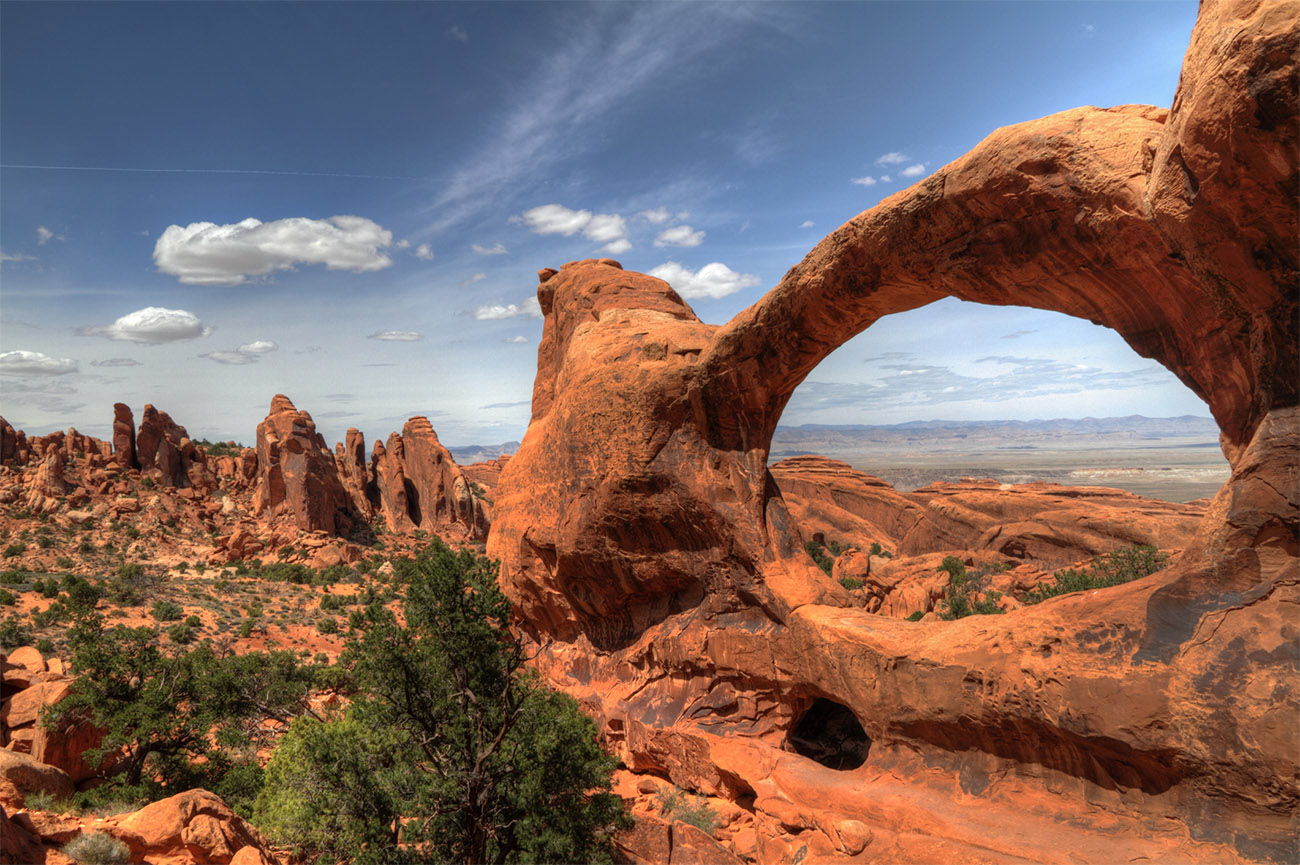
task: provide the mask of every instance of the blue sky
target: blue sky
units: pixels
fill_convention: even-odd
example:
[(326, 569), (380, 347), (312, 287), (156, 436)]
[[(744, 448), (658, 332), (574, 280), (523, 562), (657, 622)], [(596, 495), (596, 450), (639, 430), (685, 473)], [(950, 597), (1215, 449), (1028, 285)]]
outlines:
[[(199, 437), (249, 439), (277, 391), (311, 412), (331, 444), (351, 425), (382, 437), (412, 414), (427, 414), (446, 443), (492, 443), (520, 438), (526, 426), (541, 320), (535, 317), (535, 271), (578, 258), (608, 256), (671, 281), (706, 322), (722, 323), (757, 299), (830, 230), (962, 154), (997, 127), (1085, 104), (1171, 103), (1196, 3), (536, 3), (3, 3), (0, 14), (0, 414), (30, 433), (69, 427), (106, 436), (115, 401), (157, 404)], [(783, 423), (892, 423), (915, 419), (1209, 414), (1204, 405), (1156, 363), (1136, 356), (1113, 332), (1055, 314), (946, 301), (882, 321), (823, 361), (793, 398)]]

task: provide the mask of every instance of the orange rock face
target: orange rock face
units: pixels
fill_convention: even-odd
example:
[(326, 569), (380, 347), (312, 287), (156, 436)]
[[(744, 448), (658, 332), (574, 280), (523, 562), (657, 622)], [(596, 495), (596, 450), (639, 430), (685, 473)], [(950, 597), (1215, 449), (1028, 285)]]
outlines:
[(352, 506), (340, 480), (333, 456), (315, 426), (310, 414), (298, 410), (287, 397), (278, 394), (273, 398), (268, 416), (257, 428), (257, 478), (253, 501), (256, 515), (273, 519), (283, 516), (299, 529), (337, 534), (349, 527)]
[(817, 533), (865, 551), (874, 541), (889, 551), (911, 556), (941, 550), (997, 552), (1009, 558), (1043, 563), (1047, 567), (1062, 567), (1099, 554), (1137, 545), (1182, 549), (1190, 542), (1206, 511), (1202, 505), (1162, 502), (1109, 488), (1065, 486), (1041, 483), (1006, 485), (991, 481), (938, 483), (902, 494), (881, 480), (856, 471), (844, 463), (815, 455), (785, 459), (770, 468), (792, 517), (805, 537)]
[[(1296, 605), (1300, 550), (1297, 319), (1297, 64), (1300, 22), (1291, 2), (1203, 3), (1173, 107), (1082, 108), (996, 131), (970, 153), (835, 230), (759, 302), (719, 329), (702, 323), (667, 284), (600, 259), (540, 272), (539, 299), (545, 318), (529, 433), (499, 478), (489, 545), (545, 676), (583, 701), (627, 766), (752, 808), (756, 835), (745, 842), (757, 861), (867, 857), (870, 861), (1061, 861), (1064, 851), (1081, 860), (1294, 861), (1300, 808)], [(884, 508), (891, 493), (855, 481), (871, 508), (840, 508), (872, 533), (903, 538), (927, 524), (922, 545), (969, 539), (1003, 555), (1037, 556), (1056, 539), (1089, 550), (1120, 525), (1132, 536), (1168, 526), (1186, 542), (1177, 564), (1142, 580), (993, 616), (912, 623), (869, 613), (806, 557), (797, 513), (766, 466), (769, 441), (792, 391), (828, 353), (880, 318), (945, 297), (1062, 311), (1113, 327), (1141, 354), (1157, 359), (1208, 402), (1234, 473), (1188, 539), (1190, 512), (1143, 513), (1145, 502), (1049, 489), (1023, 490), (1024, 510), (994, 515), (1006, 498), (974, 484), (931, 488)]]

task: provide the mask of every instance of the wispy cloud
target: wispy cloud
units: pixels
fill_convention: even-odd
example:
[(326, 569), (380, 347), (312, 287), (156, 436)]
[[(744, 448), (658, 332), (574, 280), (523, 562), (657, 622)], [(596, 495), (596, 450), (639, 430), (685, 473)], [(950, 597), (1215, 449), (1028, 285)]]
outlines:
[(899, 165), (910, 161), (910, 157), (901, 152), (894, 151), (882, 155), (875, 160), (876, 165), (886, 166)]
[(539, 302), (536, 297), (531, 297), (517, 304), (501, 304), (480, 306), (472, 314), (478, 320), (497, 320), (521, 317), (543, 318)]
[(627, 221), (622, 215), (614, 213), (593, 213), (588, 210), (573, 210), (557, 203), (552, 203), (532, 208), (517, 216), (511, 217), (510, 222), (525, 225), (536, 234), (570, 236), (581, 231), (584, 236), (593, 242), (605, 244), (602, 251), (618, 254), (632, 247), (627, 235)]
[(913, 178), (923, 176), (928, 172), (925, 164), (914, 164), (906, 168), (902, 169), (899, 173), (901, 177)]
[(1031, 329), (1029, 330), (1019, 330), (1000, 336), (1000, 339), (1017, 339), (1023, 336), (1030, 335), (1038, 332), (1037, 329)]
[(97, 360), (91, 361), (91, 366), (105, 368), (133, 367), (144, 365), (132, 358), (126, 357), (115, 357), (101, 360)]
[(635, 94), (648, 87), (669, 87), (672, 81), (687, 72), (695, 60), (716, 50), (730, 23), (759, 15), (763, 11), (725, 4), (702, 4), (692, 7), (690, 16), (681, 14), (681, 7), (661, 4), (610, 4), (580, 7), (565, 27), (566, 39), (561, 43), (537, 44), (536, 74), (517, 90), (512, 104), (496, 118), (487, 140), (475, 148), (476, 157), (460, 167), (431, 203), (432, 231), (445, 229), (497, 202), (534, 192), (526, 178), (548, 176), (555, 165), (580, 155), (600, 140), (600, 136), (586, 134), (595, 123), (605, 123), (609, 115), (635, 102)]
[(430, 261), (434, 259), (434, 254), (429, 244), (425, 243), (421, 243), (415, 249), (414, 254), (419, 260)]
[(469, 36), (466, 30), (459, 26), (454, 25), (447, 30), (444, 35), (449, 39), (459, 42), (463, 44), (467, 44), (469, 40)]
[(423, 335), (419, 332), (398, 330), (381, 330), (368, 335), (367, 338), (372, 340), (385, 341), (410, 342), (419, 341), (423, 339)]
[(885, 372), (872, 382), (803, 382), (792, 397), (789, 411), (810, 412), (824, 409), (921, 407), (961, 401), (998, 402), (1065, 394), (1132, 389), (1161, 383), (1166, 375), (1157, 364), (1130, 370), (1109, 370), (1047, 358), (1004, 356), (986, 356), (975, 362), (1003, 367), (990, 376), (967, 376), (943, 365), (926, 363), (905, 352), (895, 352), (868, 359), (872, 361), (889, 360), (894, 362), (878, 365)]
[(706, 232), (694, 230), (690, 225), (678, 225), (665, 230), (655, 238), (654, 243), (656, 247), (674, 246), (683, 247), (695, 247), (702, 244)]
[(800, 229), (810, 228), (815, 226), (815, 222), (811, 220), (804, 220), (799, 226)]
[(531, 406), (531, 400), (519, 400), (521, 401), (490, 403), (479, 407), (484, 410), (501, 409), (508, 409), (527, 406)]
[(225, 365), (245, 365), (258, 362), (263, 356), (277, 350), (278, 346), (274, 341), (264, 340), (260, 340), (242, 345), (231, 351), (217, 351), (200, 354), (199, 356)]
[(62, 241), (66, 240), (65, 236), (54, 232), (43, 225), (37, 227), (36, 231), (37, 241), (37, 245), (43, 246), (52, 239)]
[(7, 253), (0, 249), (0, 263), (17, 263), (27, 261), (35, 261), (36, 257), (28, 255), (13, 253)]
[(463, 287), (469, 286), (486, 279), (487, 277), (486, 273), (478, 272), (465, 279), (460, 281), (459, 285)]
[(509, 253), (507, 249), (502, 243), (498, 242), (490, 246), (476, 244), (472, 244), (471, 247), (476, 254), (485, 256), (504, 255)]
[(503, 342), (509, 344), (525, 344), (531, 342), (527, 337), (520, 335), (516, 335), (503, 339)]

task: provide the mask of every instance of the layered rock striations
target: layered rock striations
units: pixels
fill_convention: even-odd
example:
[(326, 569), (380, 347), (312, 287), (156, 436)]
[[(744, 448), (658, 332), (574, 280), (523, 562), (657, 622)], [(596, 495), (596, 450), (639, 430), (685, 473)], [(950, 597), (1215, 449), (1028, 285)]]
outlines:
[(769, 467), (786, 505), (804, 537), (820, 533), (824, 538), (868, 550), (873, 542), (892, 552), (910, 556), (939, 551), (993, 551), (1011, 559), (1039, 563), (1051, 569), (1134, 545), (1181, 550), (1190, 543), (1206, 511), (1203, 505), (1162, 502), (1111, 488), (1062, 486), (1048, 483), (1004, 484), (988, 480), (965, 480), (960, 483), (936, 483), (906, 494), (841, 462), (816, 455), (785, 459)]
[[(1082, 860), (1295, 861), (1300, 808), (1297, 650), (1298, 517), (1297, 304), (1297, 63), (1300, 21), (1289, 2), (1203, 3), (1173, 107), (1082, 108), (996, 131), (970, 153), (835, 230), (759, 302), (719, 329), (702, 323), (667, 284), (598, 259), (539, 273), (544, 325), (529, 434), (500, 475), (488, 552), (502, 560), (502, 579), (548, 679), (581, 699), (627, 766), (741, 804), (757, 818), (750, 858), (765, 861), (867, 856), (873, 861)], [(882, 317), (945, 297), (1062, 311), (1114, 328), (1139, 352), (1165, 365), (1210, 405), (1233, 471), (1174, 566), (1144, 579), (999, 615), (917, 624), (868, 613), (806, 557), (798, 524), (766, 462), (771, 434), (793, 390), (829, 352)], [(932, 489), (894, 518), (924, 524), (926, 509), (948, 512), (940, 533), (969, 535), (985, 525), (977, 490)], [(867, 511), (858, 515), (871, 532), (907, 530)], [(1045, 533), (1024, 525), (1014, 530), (1028, 556)], [(1090, 528), (1069, 543), (1088, 545)]]

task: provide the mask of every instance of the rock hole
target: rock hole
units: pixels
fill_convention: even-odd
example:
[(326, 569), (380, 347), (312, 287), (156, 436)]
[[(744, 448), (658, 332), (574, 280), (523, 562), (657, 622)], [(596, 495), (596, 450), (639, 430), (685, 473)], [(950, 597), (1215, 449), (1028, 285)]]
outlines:
[(803, 714), (787, 735), (787, 745), (796, 752), (832, 769), (849, 770), (858, 768), (866, 761), (871, 743), (860, 722), (848, 707), (828, 699), (818, 698)]

